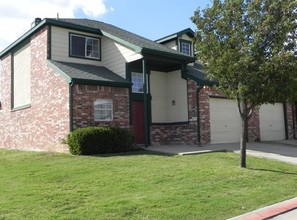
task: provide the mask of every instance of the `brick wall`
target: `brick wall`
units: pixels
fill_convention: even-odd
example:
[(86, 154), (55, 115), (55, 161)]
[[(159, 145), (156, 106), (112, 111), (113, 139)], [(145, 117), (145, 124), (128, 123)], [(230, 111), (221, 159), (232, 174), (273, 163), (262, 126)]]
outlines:
[(1, 90), (1, 96), (2, 108), (0, 111), (0, 148), (31, 150), (52, 151), (58, 151), (63, 152), (68, 151), (67, 147), (60, 142), (64, 139), (69, 130), (69, 106), (68, 85), (64, 79), (47, 66), (46, 60), (47, 58), (47, 39), (48, 29), (47, 26), (31, 37), (31, 106), (23, 109), (15, 110), (11, 110), (11, 56), (10, 54), (3, 58), (2, 63)]
[[(130, 117), (129, 112), (129, 88), (112, 87), (91, 85), (81, 85), (75, 84), (72, 89), (73, 93), (73, 128), (92, 126), (105, 125), (110, 125), (117, 126), (125, 128), (130, 128), (129, 121)], [(94, 101), (98, 99), (113, 99), (113, 121), (107, 122), (94, 122)]]
[(293, 139), (295, 137), (294, 133), (295, 131), (294, 132), (295, 127), (294, 123), (296, 123), (296, 119), (294, 119), (294, 115), (296, 110), (294, 105), (288, 104), (286, 104), (286, 115), (287, 119), (288, 133), (288, 139)]
[(257, 109), (255, 109), (250, 118), (248, 124), (248, 141), (254, 142), (255, 141), (259, 141), (260, 139), (260, 127), (259, 110)]

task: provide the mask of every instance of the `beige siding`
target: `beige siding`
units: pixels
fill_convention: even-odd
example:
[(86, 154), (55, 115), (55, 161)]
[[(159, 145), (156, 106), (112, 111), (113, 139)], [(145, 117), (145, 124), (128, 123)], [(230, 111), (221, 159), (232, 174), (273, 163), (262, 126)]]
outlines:
[(164, 44), (162, 44), (172, 49), (177, 50), (177, 46), (175, 38), (174, 40), (167, 42)]
[(13, 108), (16, 108), (27, 105), (31, 103), (31, 84), (30, 80), (31, 70), (31, 47), (29, 43), (22, 48), (14, 54), (13, 67)]
[[(182, 79), (180, 71), (176, 71), (167, 73), (161, 72), (152, 71), (150, 76), (150, 80), (152, 100), (152, 123), (162, 123), (181, 122), (188, 121), (188, 115), (187, 92), (187, 87), (186, 80)], [(175, 105), (171, 105), (173, 100), (175, 101)]]
[[(53, 60), (68, 62), (87, 64), (93, 65), (104, 66), (124, 78), (126, 74), (125, 67), (126, 62), (130, 62), (142, 58), (142, 56), (136, 53), (132, 50), (123, 46), (104, 36), (96, 35), (83, 32), (73, 31), (68, 29), (56, 27), (52, 27), (52, 46), (51, 55)], [(89, 36), (98, 37), (101, 39), (101, 61), (85, 59), (69, 57), (69, 32), (74, 33), (81, 34)]]
[[(173, 72), (167, 73), (167, 87), (168, 93), (167, 91), (168, 99), (167, 103), (168, 115), (168, 122), (174, 122), (187, 121), (188, 119), (188, 113), (187, 92), (187, 84), (186, 80), (182, 79), (181, 76), (181, 72), (179, 71), (175, 71)], [(175, 105), (171, 105), (173, 100), (175, 101)]]
[(52, 43), (51, 57), (53, 60), (60, 61), (78, 63), (95, 65), (102, 66), (102, 65), (101, 61), (95, 60), (77, 58), (69, 57), (69, 33), (83, 34), (84, 35), (101, 38), (101, 36), (99, 35), (92, 34), (81, 32), (71, 30), (63, 28), (56, 27), (52, 27), (51, 36), (51, 45)]
[(152, 98), (151, 106), (152, 110), (152, 121), (153, 123), (162, 122), (167, 122), (167, 97), (166, 78), (166, 73), (154, 71), (151, 71), (150, 78), (150, 91)]
[(125, 78), (126, 73), (125, 68), (125, 64), (132, 61), (143, 58), (142, 57), (142, 56), (127, 48), (109, 39), (104, 37), (103, 39), (102, 37), (102, 64), (107, 68), (119, 75)]
[(190, 38), (187, 34), (183, 34), (181, 38), (181, 39), (193, 42), (192, 38)]

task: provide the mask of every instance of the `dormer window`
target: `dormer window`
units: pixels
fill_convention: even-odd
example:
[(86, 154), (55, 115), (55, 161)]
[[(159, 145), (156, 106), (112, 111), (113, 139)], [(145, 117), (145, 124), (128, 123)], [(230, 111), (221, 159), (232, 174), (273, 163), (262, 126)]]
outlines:
[(191, 51), (192, 43), (190, 41), (180, 40), (180, 52), (181, 52), (190, 56), (192, 55), (192, 49)]
[(71, 33), (70, 36), (70, 56), (73, 57), (86, 58), (91, 59), (95, 59), (99, 60), (101, 59), (100, 54), (100, 47), (101, 47), (100, 43), (100, 38), (96, 38), (82, 35), (74, 34)]

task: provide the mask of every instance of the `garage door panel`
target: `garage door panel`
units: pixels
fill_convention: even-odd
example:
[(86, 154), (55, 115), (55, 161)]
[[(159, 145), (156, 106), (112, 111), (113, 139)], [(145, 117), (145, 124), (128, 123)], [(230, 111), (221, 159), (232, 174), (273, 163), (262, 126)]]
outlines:
[(215, 98), (210, 98), (210, 116), (211, 138), (211, 143), (216, 143), (239, 142), (240, 138), (241, 130), (241, 121), (238, 110), (237, 104), (234, 100)]
[(281, 140), (285, 139), (285, 132), (284, 113), (283, 104), (281, 103), (275, 103), (274, 105), (270, 104), (262, 105), (259, 111), (260, 123), (260, 136), (262, 141), (277, 140)]

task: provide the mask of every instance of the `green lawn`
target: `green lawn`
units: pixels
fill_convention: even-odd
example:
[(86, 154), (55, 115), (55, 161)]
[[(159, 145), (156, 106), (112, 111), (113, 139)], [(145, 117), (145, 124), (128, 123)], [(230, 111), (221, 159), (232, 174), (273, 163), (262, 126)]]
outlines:
[(232, 153), (216, 153), (188, 156), (169, 156), (142, 151), (129, 154), (120, 154), (101, 157), (74, 156), (65, 154), (43, 153), (0, 150), (0, 219), (163, 219), (225, 219), (277, 202), (297, 196), (297, 166), (263, 159), (248, 157), (248, 169), (239, 168), (239, 155)]

